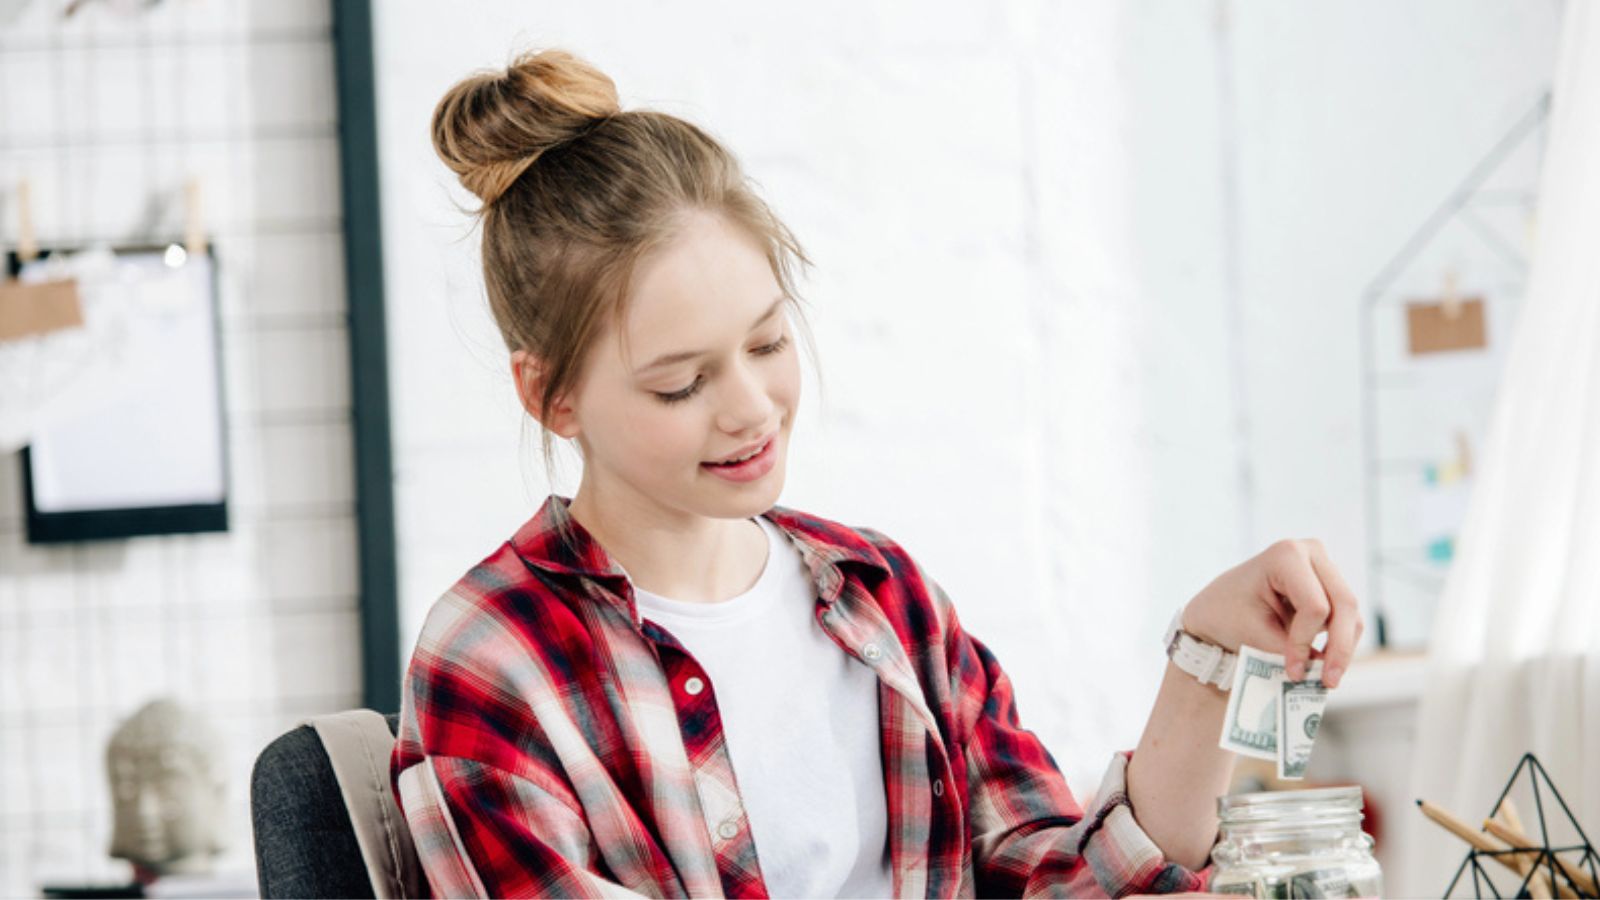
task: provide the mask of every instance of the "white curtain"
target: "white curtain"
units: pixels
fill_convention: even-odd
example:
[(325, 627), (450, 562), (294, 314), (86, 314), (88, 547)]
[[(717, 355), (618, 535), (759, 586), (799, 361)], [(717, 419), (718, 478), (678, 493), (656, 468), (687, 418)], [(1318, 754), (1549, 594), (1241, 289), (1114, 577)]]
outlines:
[[(1556, 65), (1549, 137), (1542, 174), (1533, 268), (1508, 357), (1456, 560), (1447, 579), (1430, 647), (1429, 678), (1419, 713), (1415, 756), (1410, 779), (1415, 796), (1439, 803), (1476, 824), (1485, 815), (1523, 753), (1532, 751), (1544, 764), (1592, 840), (1600, 840), (1600, 2), (1568, 0)], [(1439, 896), (1467, 848), (1407, 806), (1393, 812), (1403, 865), (1385, 887), (1392, 896)], [(1470, 880), (1456, 894), (1472, 896)]]

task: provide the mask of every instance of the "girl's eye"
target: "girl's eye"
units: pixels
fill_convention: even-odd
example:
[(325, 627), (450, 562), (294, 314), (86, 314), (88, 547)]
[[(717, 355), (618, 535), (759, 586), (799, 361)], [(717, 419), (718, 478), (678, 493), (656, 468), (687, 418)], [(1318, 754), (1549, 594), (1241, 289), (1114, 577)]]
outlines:
[(781, 351), (786, 347), (788, 340), (788, 336), (784, 335), (774, 342), (756, 349), (754, 352), (760, 355), (770, 355)]
[(697, 375), (695, 381), (688, 387), (679, 391), (668, 393), (655, 392), (656, 396), (665, 403), (672, 404), (687, 400), (697, 392), (704, 379)]
[[(679, 403), (688, 399), (698, 392), (704, 381), (702, 377), (697, 375), (695, 381), (685, 388), (679, 391), (667, 393), (653, 392), (662, 402), (669, 404)], [(759, 356), (773, 355), (786, 348), (789, 336), (785, 335), (771, 343), (757, 348), (751, 352)]]

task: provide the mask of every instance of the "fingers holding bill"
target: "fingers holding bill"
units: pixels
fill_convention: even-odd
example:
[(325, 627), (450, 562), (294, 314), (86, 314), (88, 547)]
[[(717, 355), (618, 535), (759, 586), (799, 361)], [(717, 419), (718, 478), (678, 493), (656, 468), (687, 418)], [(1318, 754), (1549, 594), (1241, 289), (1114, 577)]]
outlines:
[(1334, 566), (1320, 542), (1312, 541), (1308, 547), (1310, 562), (1329, 599), (1330, 610), (1326, 625), (1328, 636), (1323, 655), (1325, 659), (1323, 681), (1330, 688), (1335, 687), (1348, 667), (1364, 628), (1364, 623), (1356, 597), (1342, 576)]
[(1288, 625), (1287, 643), (1284, 648), (1285, 672), (1291, 680), (1303, 680), (1316, 636), (1327, 628), (1333, 608), (1333, 601), (1313, 565), (1307, 542), (1281, 541), (1268, 550), (1268, 578), (1270, 586), (1292, 607), (1293, 613)]

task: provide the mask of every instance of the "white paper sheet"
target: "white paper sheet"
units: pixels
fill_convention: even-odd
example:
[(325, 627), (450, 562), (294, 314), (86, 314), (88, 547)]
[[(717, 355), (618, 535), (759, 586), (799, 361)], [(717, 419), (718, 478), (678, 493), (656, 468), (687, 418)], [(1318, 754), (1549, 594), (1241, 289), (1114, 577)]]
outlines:
[[(57, 397), (71, 408), (50, 416), (50, 423), (30, 434), (35, 506), (44, 513), (219, 503), (225, 498), (223, 435), (210, 258), (193, 256), (177, 268), (166, 265), (160, 252), (81, 260), (78, 268), (86, 321), (85, 333), (58, 343), (49, 359), (40, 358), (38, 374), (72, 382)], [(45, 278), (45, 259), (24, 268), (22, 278)]]

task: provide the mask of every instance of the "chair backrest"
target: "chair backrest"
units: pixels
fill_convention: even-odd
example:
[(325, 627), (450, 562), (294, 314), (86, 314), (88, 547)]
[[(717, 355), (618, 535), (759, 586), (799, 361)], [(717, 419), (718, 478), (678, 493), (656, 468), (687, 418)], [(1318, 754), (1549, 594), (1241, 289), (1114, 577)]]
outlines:
[(398, 717), (360, 709), (310, 718), (269, 744), (256, 759), (251, 781), (251, 801), (258, 883), (262, 897), (414, 897), (427, 895), (409, 833), (390, 790), (389, 763)]

